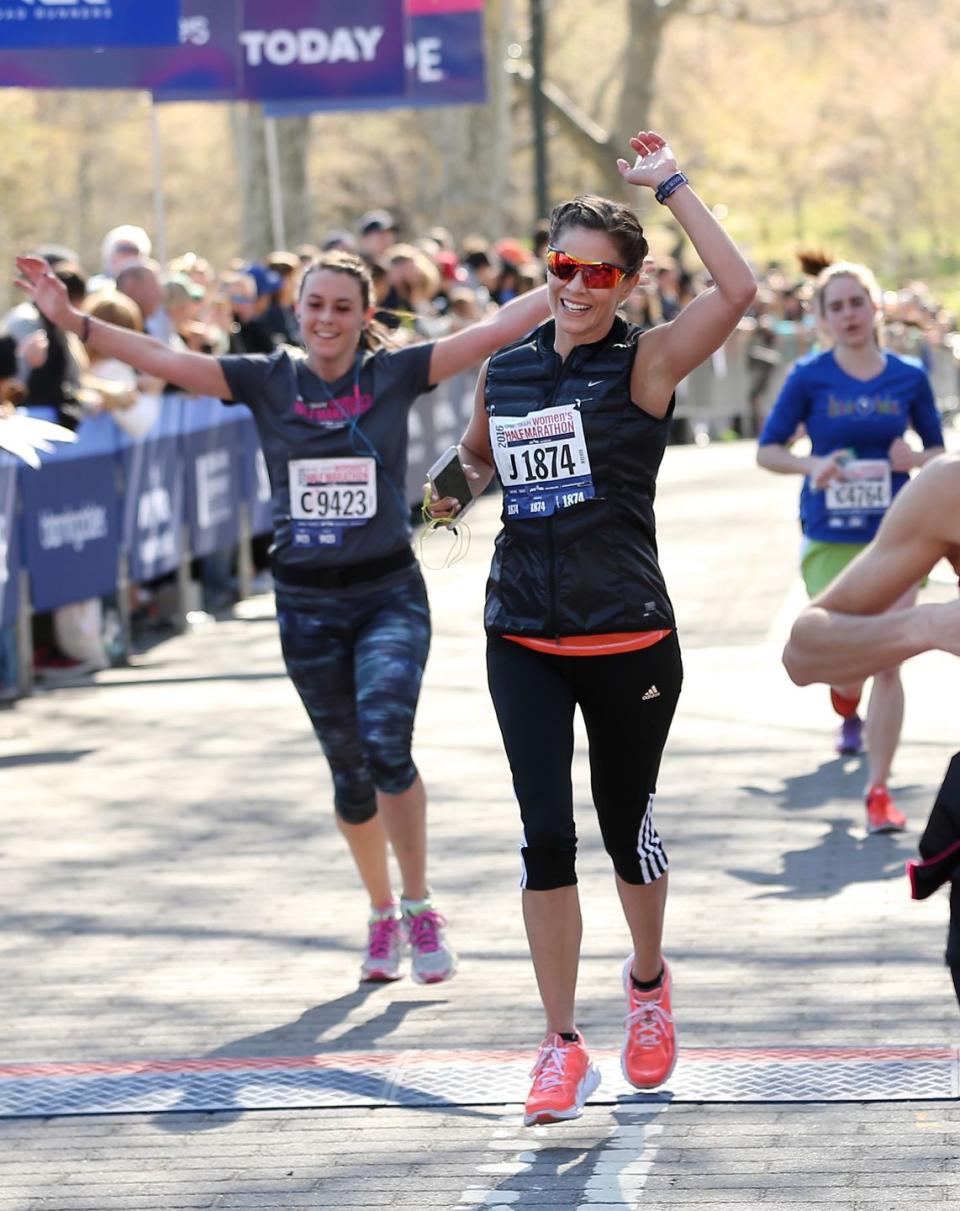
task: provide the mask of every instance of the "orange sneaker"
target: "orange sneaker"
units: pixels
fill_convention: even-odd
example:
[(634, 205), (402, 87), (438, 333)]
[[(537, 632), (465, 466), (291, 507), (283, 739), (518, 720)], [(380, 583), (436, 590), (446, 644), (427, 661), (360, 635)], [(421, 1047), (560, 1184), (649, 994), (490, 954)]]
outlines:
[(907, 819), (894, 805), (887, 788), (882, 785), (876, 785), (870, 788), (866, 798), (866, 806), (867, 828), (869, 833), (878, 833), (902, 831), (907, 827)]
[(551, 1033), (544, 1038), (531, 1074), (533, 1081), (530, 1092), (525, 1104), (524, 1126), (578, 1118), (581, 1114), (584, 1103), (600, 1084), (601, 1076), (599, 1070), (591, 1063), (581, 1035), (576, 1042), (565, 1041), (558, 1033)]
[(623, 967), (623, 984), (626, 995), (628, 1010), (624, 1023), (626, 1034), (621, 1056), (622, 1071), (626, 1080), (639, 1089), (653, 1089), (668, 1079), (675, 1067), (677, 1056), (676, 1031), (672, 1015), (670, 970), (665, 961), (662, 985), (650, 992), (644, 993), (635, 988), (631, 977), (633, 960), (632, 954)]

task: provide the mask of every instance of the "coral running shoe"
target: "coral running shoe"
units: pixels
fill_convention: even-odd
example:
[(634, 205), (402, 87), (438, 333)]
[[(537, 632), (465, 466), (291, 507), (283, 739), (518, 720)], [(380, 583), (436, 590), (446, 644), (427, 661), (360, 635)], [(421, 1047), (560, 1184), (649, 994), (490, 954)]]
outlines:
[(568, 1041), (555, 1032), (544, 1037), (532, 1073), (533, 1083), (525, 1104), (524, 1125), (528, 1126), (578, 1118), (588, 1097), (597, 1089), (601, 1080), (600, 1070), (591, 1063), (581, 1035), (575, 1042)]
[(429, 900), (415, 902), (402, 900), (401, 905), (404, 923), (412, 954), (411, 976), (417, 984), (430, 984), (442, 982), (451, 978), (456, 970), (456, 956), (447, 942), (444, 929), (445, 919), (433, 906)]
[(621, 1056), (622, 1071), (626, 1080), (639, 1089), (653, 1089), (668, 1079), (675, 1067), (677, 1056), (676, 1031), (672, 1014), (670, 969), (665, 961), (661, 986), (649, 992), (642, 992), (636, 988), (631, 977), (634, 956), (630, 955), (623, 968), (623, 984), (627, 1000), (628, 1011), (624, 1021), (626, 1034)]
[(867, 828), (869, 833), (880, 833), (902, 831), (907, 827), (907, 819), (894, 805), (887, 788), (882, 785), (876, 785), (870, 788), (866, 798), (866, 806)]
[(401, 979), (400, 964), (404, 949), (404, 941), (401, 928), (401, 916), (395, 904), (371, 915), (369, 922), (368, 944), (361, 971), (361, 980), (381, 983)]
[(851, 756), (861, 754), (863, 750), (863, 722), (859, 716), (855, 714), (842, 720), (839, 730), (835, 747), (838, 754)]

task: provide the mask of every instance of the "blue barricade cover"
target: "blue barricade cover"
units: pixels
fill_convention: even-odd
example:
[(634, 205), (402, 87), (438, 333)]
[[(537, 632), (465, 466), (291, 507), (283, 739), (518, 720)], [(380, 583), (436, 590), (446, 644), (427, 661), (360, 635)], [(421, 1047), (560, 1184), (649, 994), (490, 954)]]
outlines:
[(239, 420), (241, 493), (248, 506), (251, 530), (254, 535), (271, 533), (273, 528), (271, 500), (271, 488), (267, 466), (254, 421), (246, 407), (237, 406), (232, 409)]
[[(57, 445), (52, 453), (43, 454), (40, 470), (23, 467), (19, 469), (19, 487), (23, 505), (21, 538), (22, 555), (30, 574), (32, 606), (37, 612), (111, 592), (116, 586), (120, 545), (117, 470), (118, 430), (112, 419), (107, 415), (86, 419), (78, 429), (75, 445)], [(47, 417), (48, 409), (31, 409), (30, 415)]]
[(165, 395), (162, 400), (160, 415), (149, 433), (138, 439), (121, 436), (121, 457), (124, 474), (121, 541), (129, 559), (129, 576), (135, 582), (146, 581), (174, 570), (183, 559), (183, 528), (186, 517), (184, 482), (180, 438), (184, 401), (181, 396)]
[(187, 398), (184, 403), (181, 424), (181, 445), (186, 483), (186, 505), (191, 551), (196, 556), (206, 556), (221, 548), (234, 545), (239, 537), (240, 469), (239, 452), (241, 437), (239, 416), (235, 415), (236, 409), (229, 408), (216, 399)]
[(0, 627), (12, 622), (16, 616), (18, 604), (19, 541), (16, 514), (18, 460), (0, 452)]

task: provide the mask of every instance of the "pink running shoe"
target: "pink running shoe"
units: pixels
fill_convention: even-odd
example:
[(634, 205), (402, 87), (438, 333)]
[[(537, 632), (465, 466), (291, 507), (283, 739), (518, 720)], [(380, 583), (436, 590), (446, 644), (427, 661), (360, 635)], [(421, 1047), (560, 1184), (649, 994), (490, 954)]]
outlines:
[(585, 1102), (601, 1083), (600, 1071), (591, 1063), (581, 1035), (574, 1043), (564, 1040), (559, 1034), (550, 1033), (542, 1041), (535, 1064), (531, 1072), (533, 1082), (524, 1109), (524, 1126), (551, 1123), (580, 1117)]
[(451, 978), (456, 970), (456, 956), (447, 942), (444, 929), (445, 919), (433, 906), (430, 899), (420, 901), (401, 900), (402, 913), (412, 957), (411, 974), (414, 981), (419, 984), (430, 984), (442, 982)]
[(635, 987), (631, 978), (633, 959), (631, 954), (624, 966), (622, 976), (628, 1011), (624, 1020), (625, 1038), (621, 1055), (621, 1067), (626, 1080), (639, 1089), (647, 1090), (655, 1088), (667, 1080), (674, 1070), (677, 1058), (677, 1040), (671, 1002), (672, 984), (669, 966), (665, 961), (662, 985), (649, 992), (642, 992)]
[(361, 971), (361, 980), (372, 982), (390, 982), (401, 978), (400, 964), (404, 947), (401, 926), (401, 916), (394, 904), (370, 916), (367, 948)]

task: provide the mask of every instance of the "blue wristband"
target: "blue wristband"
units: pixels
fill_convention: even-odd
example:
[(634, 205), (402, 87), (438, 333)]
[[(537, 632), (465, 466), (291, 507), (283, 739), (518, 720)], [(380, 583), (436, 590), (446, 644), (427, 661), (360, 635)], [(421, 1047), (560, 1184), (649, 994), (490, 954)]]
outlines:
[(686, 175), (682, 172), (678, 171), (660, 184), (655, 191), (655, 197), (658, 202), (662, 204), (681, 186), (689, 183)]

